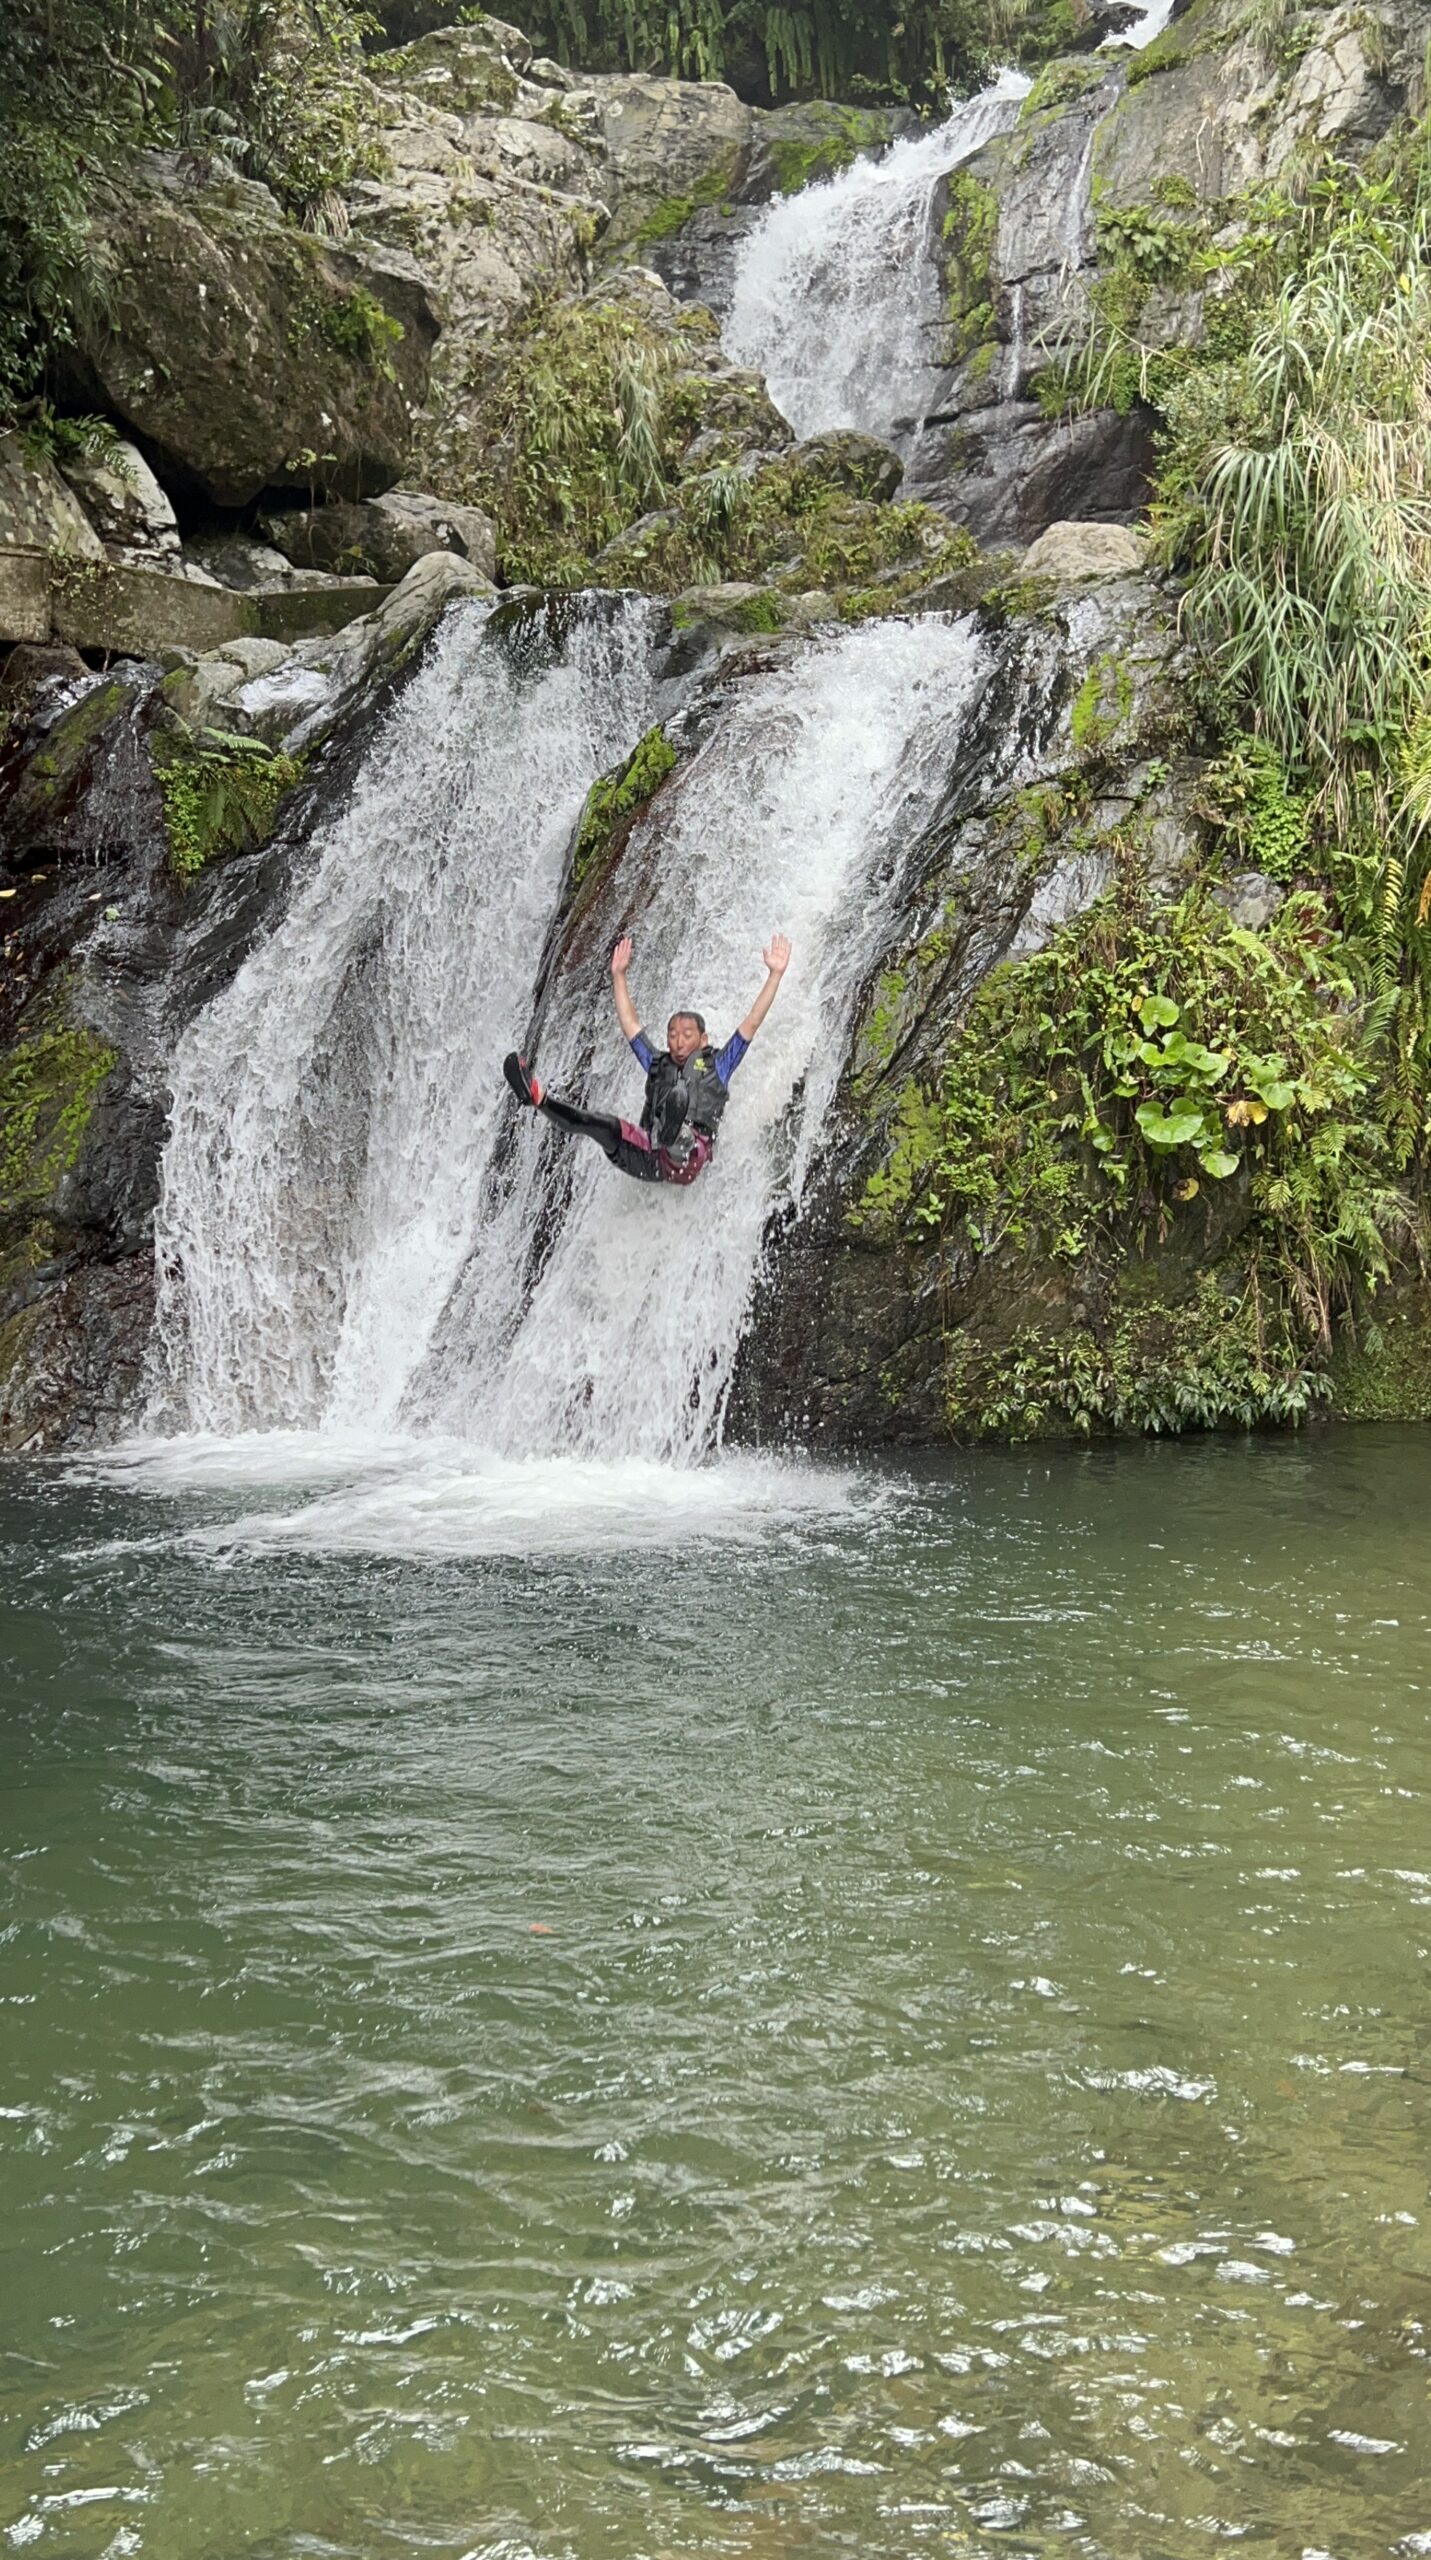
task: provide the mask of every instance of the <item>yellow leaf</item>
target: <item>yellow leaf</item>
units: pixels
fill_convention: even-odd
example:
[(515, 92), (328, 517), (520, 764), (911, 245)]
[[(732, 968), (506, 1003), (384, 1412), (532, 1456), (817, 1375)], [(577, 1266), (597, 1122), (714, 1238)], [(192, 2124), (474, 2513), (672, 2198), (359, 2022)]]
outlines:
[(1181, 1202), (1189, 1201), (1198, 1194), (1199, 1184), (1195, 1178), (1189, 1177), (1174, 1186), (1173, 1198)]

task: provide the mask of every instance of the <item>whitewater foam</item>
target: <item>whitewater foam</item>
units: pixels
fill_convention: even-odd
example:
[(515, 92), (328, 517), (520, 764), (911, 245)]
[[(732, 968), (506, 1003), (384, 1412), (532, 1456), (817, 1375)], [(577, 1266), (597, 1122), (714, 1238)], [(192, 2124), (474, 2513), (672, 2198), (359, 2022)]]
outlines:
[[(635, 1456), (612, 1461), (568, 1456), (514, 1459), (449, 1438), (316, 1432), (140, 1438), (74, 1463), (66, 1471), (77, 1480), (163, 1497), (297, 1496), (185, 1529), (179, 1544), (216, 1562), (256, 1553), (369, 1554), (418, 1561), (563, 1558), (626, 1553), (686, 1553), (707, 1545), (750, 1547), (777, 1535), (867, 1518), (888, 1498), (880, 1483), (831, 1468), (749, 1454), (725, 1454), (697, 1471)], [(123, 1546), (169, 1546), (163, 1535)]]

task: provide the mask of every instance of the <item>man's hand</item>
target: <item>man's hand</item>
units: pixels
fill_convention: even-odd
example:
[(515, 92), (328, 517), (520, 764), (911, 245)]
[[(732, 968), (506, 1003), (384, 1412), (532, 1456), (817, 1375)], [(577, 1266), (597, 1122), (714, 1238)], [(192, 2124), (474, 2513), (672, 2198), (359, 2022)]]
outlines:
[(776, 933), (763, 955), (768, 974), (766, 981), (749, 1012), (739, 1026), (740, 1034), (747, 1042), (754, 1037), (773, 1004), (791, 955), (789, 939), (782, 933)]
[(623, 1036), (629, 1041), (639, 1036), (641, 1026), (629, 993), (626, 976), (633, 954), (633, 938), (628, 934), (620, 937), (613, 950), (610, 963), (615, 1007)]

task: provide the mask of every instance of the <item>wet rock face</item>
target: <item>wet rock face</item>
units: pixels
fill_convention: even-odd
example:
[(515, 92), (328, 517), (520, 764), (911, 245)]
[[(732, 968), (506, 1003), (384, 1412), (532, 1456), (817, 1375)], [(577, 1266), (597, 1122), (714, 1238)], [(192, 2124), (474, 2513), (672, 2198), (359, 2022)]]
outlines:
[[(950, 344), (928, 432), (911, 461), (909, 488), (944, 508), (985, 542), (1035, 538), (1056, 516), (1127, 522), (1145, 504), (1154, 457), (1149, 420), (1137, 410), (1049, 421), (1032, 395), (1039, 373), (1085, 343), (1099, 285), (1118, 249), (1110, 217), (1139, 206), (1154, 224), (1203, 218), (1215, 229), (1235, 219), (1245, 191), (1279, 179), (1310, 144), (1356, 153), (1382, 135), (1406, 101), (1431, 25), (1425, 0), (1372, 12), (1324, 6), (1303, 13), (1294, 55), (1263, 39), (1238, 0), (1190, 0), (1146, 53), (1096, 52), (1050, 65), (1035, 85), (1016, 125), (951, 174), (936, 198), (933, 248), (942, 266)], [(1152, 344), (1196, 339), (1202, 326), (1202, 293), (1150, 280), (1139, 331)]]
[[(1141, 576), (1092, 584), (1066, 584), (1044, 610), (990, 631), (993, 671), (978, 713), (953, 741), (945, 801), (923, 838), (909, 847), (892, 942), (861, 999), (840, 1101), (828, 1134), (828, 1169), (796, 1227), (779, 1239), (738, 1364), (731, 1420), (737, 1436), (813, 1439), (839, 1446), (946, 1439), (945, 1342), (959, 1324), (1026, 1322), (1067, 1286), (1066, 1273), (1035, 1254), (978, 1265), (954, 1243), (946, 1253), (898, 1237), (879, 1241), (850, 1218), (870, 1176), (890, 1160), (904, 1096), (933, 1070), (991, 968), (1032, 954), (1111, 886), (1114, 844), (1135, 846), (1159, 895), (1177, 896), (1197, 857), (1192, 805), (1199, 766), (1188, 756), (1175, 599)], [(1031, 836), (1026, 811), (1080, 784), (1087, 815), (1066, 842)], [(1096, 761), (1097, 797), (1089, 797), (1090, 755)]]
[(410, 443), (412, 414), (425, 396), (438, 315), (412, 259), (322, 244), (285, 223), (267, 189), (236, 177), (197, 183), (174, 155), (152, 154), (122, 186), (108, 180), (96, 190), (92, 214), (95, 254), (113, 278), (102, 321), (90, 321), (81, 335), (86, 389), (140, 439), (170, 485), (226, 507), (240, 507), (271, 487), (322, 488), (353, 498), (379, 492), (399, 479)]
[[(0, 670), (0, 1097), (0, 1451), (79, 1446), (113, 1437), (134, 1418), (153, 1306), (152, 1218), (166, 1128), (168, 1063), (182, 1027), (223, 988), (282, 911), (294, 867), (327, 811), (342, 805), (384, 712), (449, 602), (491, 591), (471, 563), (447, 553), (423, 557), (386, 602), (356, 625), (295, 650), (250, 638), (161, 680), (152, 665), (98, 675), (67, 649), (16, 648)], [(181, 881), (172, 858), (159, 770), (181, 714), (202, 723), (213, 713), (221, 725), (306, 756), (305, 777), (280, 805), (278, 833)]]

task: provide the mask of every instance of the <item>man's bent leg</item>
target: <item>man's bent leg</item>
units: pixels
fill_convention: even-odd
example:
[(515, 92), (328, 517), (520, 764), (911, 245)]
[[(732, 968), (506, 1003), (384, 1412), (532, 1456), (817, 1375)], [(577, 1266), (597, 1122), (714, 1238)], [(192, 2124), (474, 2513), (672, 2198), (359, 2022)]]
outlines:
[(585, 1135), (593, 1139), (615, 1168), (640, 1181), (657, 1182), (664, 1179), (660, 1162), (642, 1130), (611, 1115), (590, 1112), (549, 1095), (544, 1095), (538, 1109), (566, 1135)]
[(659, 1150), (657, 1178), (668, 1184), (685, 1187), (694, 1182), (710, 1161), (713, 1152), (711, 1139), (704, 1133), (698, 1133), (684, 1158), (674, 1159), (666, 1148)]

